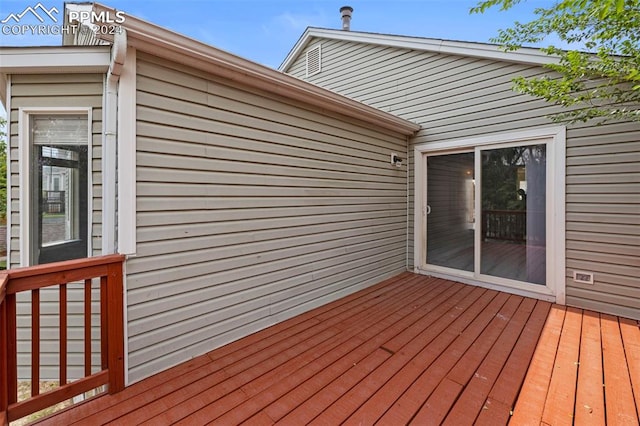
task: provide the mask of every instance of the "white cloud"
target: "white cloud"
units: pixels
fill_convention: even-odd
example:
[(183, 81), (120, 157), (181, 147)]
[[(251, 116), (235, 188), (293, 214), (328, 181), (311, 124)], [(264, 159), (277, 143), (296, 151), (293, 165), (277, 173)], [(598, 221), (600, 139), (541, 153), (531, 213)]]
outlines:
[(272, 22), (266, 25), (267, 29), (272, 30), (276, 29), (281, 30), (294, 31), (300, 33), (310, 26), (321, 27), (327, 26), (328, 22), (327, 14), (322, 10), (316, 10), (315, 13), (309, 14), (298, 14), (287, 11), (276, 16), (272, 21)]

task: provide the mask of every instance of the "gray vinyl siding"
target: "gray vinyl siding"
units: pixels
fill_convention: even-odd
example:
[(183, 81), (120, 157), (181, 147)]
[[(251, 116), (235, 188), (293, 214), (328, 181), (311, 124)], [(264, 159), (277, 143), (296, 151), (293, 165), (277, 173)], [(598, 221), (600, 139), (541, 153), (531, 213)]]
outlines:
[(248, 334), (375, 283), (406, 269), (407, 184), (405, 167), (399, 169), (390, 165), (390, 152), (406, 152), (406, 137), (261, 92), (246, 90), (234, 83), (146, 55), (138, 54), (137, 68), (137, 254), (127, 261), (129, 378), (135, 381)]
[[(19, 209), (20, 204), (19, 181), (19, 141), (18, 130), (19, 108), (36, 107), (92, 107), (92, 199), (91, 205), (92, 227), (91, 232), (93, 255), (99, 255), (101, 250), (101, 147), (103, 74), (47, 74), (45, 75), (11, 75), (10, 126), (10, 186), (7, 191), (10, 195), (11, 234), (10, 249), (8, 256), (8, 266), (14, 268), (20, 266), (20, 235), (21, 219)], [(50, 328), (47, 324), (58, 324), (58, 289), (41, 291), (41, 380), (55, 380), (59, 379), (58, 362), (59, 353), (58, 344), (58, 328), (54, 326)], [(70, 378), (84, 377), (82, 311), (83, 290), (70, 288), (68, 296), (69, 322), (69, 368), (68, 373)], [(30, 303), (19, 303), (28, 302), (30, 298), (28, 294), (21, 294), (18, 306), (18, 351), (19, 379), (27, 379), (30, 375), (30, 342), (29, 337), (31, 332)], [(93, 336), (94, 344), (99, 352), (99, 338), (96, 328)], [(98, 365), (100, 361), (98, 351), (93, 358), (94, 365)], [(97, 304), (92, 311), (97, 312)]]
[[(553, 106), (513, 91), (511, 80), (516, 75), (533, 76), (546, 72), (543, 68), (536, 66), (334, 40), (314, 40), (307, 45), (308, 50), (322, 42), (322, 72), (307, 79), (311, 82), (420, 124), (424, 127), (411, 141), (411, 145), (552, 125), (547, 115), (558, 110)], [(582, 124), (567, 126), (566, 177), (566, 273), (567, 304), (633, 318), (640, 318), (640, 188), (640, 125), (636, 123), (611, 123), (600, 126)], [(573, 270), (593, 271), (595, 275), (595, 285), (578, 284), (573, 281)], [(305, 79), (304, 50), (287, 71), (298, 78)], [(413, 224), (409, 223), (408, 260), (412, 268), (413, 261)], [(410, 202), (413, 206), (413, 150), (409, 159)]]

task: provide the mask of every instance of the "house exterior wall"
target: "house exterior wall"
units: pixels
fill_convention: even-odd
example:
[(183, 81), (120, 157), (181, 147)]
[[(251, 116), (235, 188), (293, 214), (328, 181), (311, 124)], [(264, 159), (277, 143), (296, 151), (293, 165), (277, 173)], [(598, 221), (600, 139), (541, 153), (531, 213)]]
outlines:
[[(101, 151), (103, 74), (34, 74), (32, 75), (11, 75), (9, 124), (10, 144), (10, 175), (8, 192), (11, 220), (11, 227), (9, 231), (11, 236), (7, 266), (12, 268), (21, 267), (20, 246), (20, 229), (22, 225), (20, 216), (19, 159), (19, 108), (80, 107), (92, 107), (92, 151), (91, 155), (92, 179), (92, 199), (90, 203), (92, 225), (91, 234), (93, 255), (101, 255)], [(55, 380), (59, 377), (58, 362), (59, 351), (58, 334), (58, 289), (43, 289), (41, 293), (41, 346), (41, 379), (46, 380)], [(84, 376), (83, 345), (83, 318), (82, 313), (83, 289), (70, 287), (68, 295), (69, 307), (69, 368), (68, 373), (70, 378)], [(19, 379), (30, 378), (30, 307), (28, 294), (20, 294), (18, 302), (18, 351)], [(95, 331), (93, 337), (95, 345), (99, 348), (99, 335)], [(99, 365), (99, 352), (94, 359), (95, 365)], [(97, 305), (92, 308), (95, 313), (99, 309)], [(51, 328), (46, 326), (52, 324)]]
[(127, 261), (128, 347), (129, 380), (135, 381), (248, 334), (375, 283), (406, 269), (407, 184), (406, 167), (396, 168), (389, 161), (391, 152), (406, 152), (406, 137), (255, 90), (246, 90), (229, 81), (139, 52), (137, 59), (137, 253)]
[[(410, 141), (411, 145), (547, 126), (553, 124), (545, 117), (558, 108), (513, 91), (511, 80), (515, 75), (532, 76), (542, 74), (546, 70), (536, 66), (327, 39), (313, 39), (286, 71), (293, 75), (422, 125), (423, 129)], [(637, 123), (611, 123), (600, 126), (585, 124), (567, 126), (566, 177), (566, 304), (640, 319), (640, 281), (637, 276), (640, 264), (640, 127)], [(322, 43), (322, 72), (307, 78), (305, 74), (305, 52), (316, 47)], [(580, 284), (573, 281), (573, 270), (594, 271), (594, 285)], [(409, 168), (410, 182), (409, 198), (413, 205), (413, 150), (410, 150)], [(408, 258), (413, 263), (413, 240), (410, 236)], [(411, 222), (409, 235), (414, 235)]]

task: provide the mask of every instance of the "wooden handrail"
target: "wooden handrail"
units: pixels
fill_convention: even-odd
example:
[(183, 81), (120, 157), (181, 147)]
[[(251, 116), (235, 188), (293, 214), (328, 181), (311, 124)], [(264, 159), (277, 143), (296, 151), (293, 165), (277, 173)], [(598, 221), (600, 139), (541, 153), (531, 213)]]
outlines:
[(8, 395), (8, 386), (4, 382), (8, 375), (8, 367), (7, 328), (7, 306), (5, 302), (6, 296), (6, 290), (9, 279), (7, 272), (2, 272), (0, 275), (0, 377), (4, 379), (0, 379), (0, 425), (8, 424), (8, 416), (7, 418), (9, 396)]
[[(122, 265), (125, 258), (122, 254), (97, 257), (60, 262), (10, 270), (0, 273), (0, 425), (10, 422), (61, 402), (100, 386), (108, 385), (108, 393), (116, 393), (124, 388), (124, 338)], [(94, 278), (100, 278), (101, 371), (92, 374), (90, 365), (85, 365), (85, 377), (67, 384), (66, 362), (67, 318), (67, 284), (73, 282), (84, 282), (85, 328), (91, 327), (91, 288)], [(60, 387), (40, 395), (38, 382), (40, 341), (39, 336), (39, 289), (60, 285)], [(17, 387), (18, 376), (17, 367), (17, 318), (16, 293), (30, 292), (32, 296), (32, 391), (31, 398), (18, 402)], [(91, 362), (91, 341), (85, 337), (85, 364)], [(90, 329), (85, 331), (85, 336), (90, 336)]]

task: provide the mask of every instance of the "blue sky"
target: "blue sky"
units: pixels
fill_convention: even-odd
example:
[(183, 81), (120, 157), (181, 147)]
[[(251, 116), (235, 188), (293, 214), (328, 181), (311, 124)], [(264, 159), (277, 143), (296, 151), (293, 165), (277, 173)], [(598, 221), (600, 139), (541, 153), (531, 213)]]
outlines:
[[(209, 0), (103, 0), (102, 3), (143, 19), (268, 66), (277, 68), (307, 26), (339, 29), (341, 24), (339, 9), (346, 4), (354, 8), (352, 30), (469, 41), (486, 42), (501, 28), (509, 27), (515, 20), (528, 21), (532, 16), (531, 11), (536, 7), (550, 6), (553, 2), (544, 0), (529, 0), (507, 12), (491, 10), (481, 15), (469, 15), (469, 9), (476, 4), (474, 0)], [(24, 45), (60, 45), (60, 36), (6, 35), (0, 33), (0, 45), (7, 46)], [(36, 5), (38, 0), (0, 0), (0, 22), (11, 13), (20, 13), (27, 7)], [(63, 2), (56, 0), (40, 0), (45, 8), (63, 10)], [(38, 24), (32, 16), (30, 23)]]

